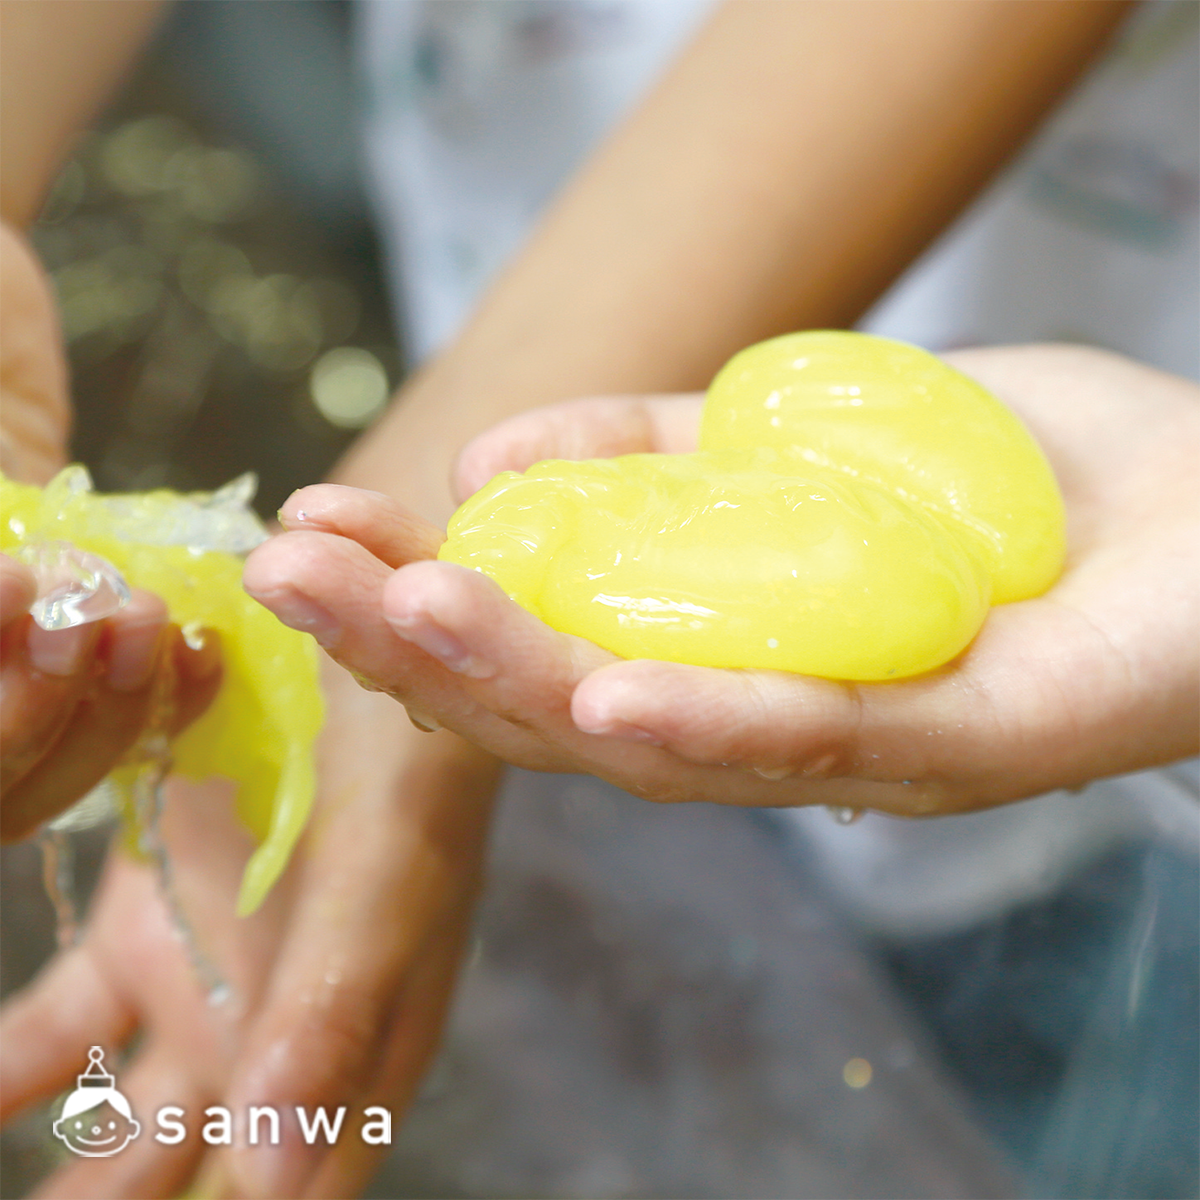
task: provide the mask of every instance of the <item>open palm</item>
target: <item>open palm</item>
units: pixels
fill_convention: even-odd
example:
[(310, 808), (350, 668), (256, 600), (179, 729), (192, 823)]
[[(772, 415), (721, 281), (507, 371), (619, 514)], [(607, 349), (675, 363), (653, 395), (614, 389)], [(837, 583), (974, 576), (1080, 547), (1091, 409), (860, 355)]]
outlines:
[[(1023, 417), (1056, 469), (1068, 509), (1068, 563), (1061, 580), (1044, 597), (994, 608), (977, 639), (957, 660), (925, 676), (887, 684), (848, 684), (764, 671), (722, 671), (647, 660), (623, 662), (585, 641), (557, 633), (514, 604), (482, 574), (427, 560), (440, 534), (380, 496), (338, 488), (304, 489), (284, 507), (286, 534), (255, 552), (247, 567), (246, 586), (285, 620), (299, 598), (323, 611), (322, 641), (342, 663), (430, 720), (447, 726), (511, 761), (535, 768), (592, 772), (647, 798), (766, 805), (828, 804), (920, 816), (982, 807), (1181, 757), (1196, 745), (1198, 660), (1197, 450), (1200, 446), (1200, 393), (1195, 385), (1110, 354), (1082, 347), (1034, 346), (967, 351), (950, 356), (955, 366), (985, 383)], [(459, 465), (460, 494), (468, 494), (501, 468), (522, 469), (538, 459), (694, 449), (699, 405), (697, 396), (584, 400), (530, 412), (497, 427), (466, 448)]]

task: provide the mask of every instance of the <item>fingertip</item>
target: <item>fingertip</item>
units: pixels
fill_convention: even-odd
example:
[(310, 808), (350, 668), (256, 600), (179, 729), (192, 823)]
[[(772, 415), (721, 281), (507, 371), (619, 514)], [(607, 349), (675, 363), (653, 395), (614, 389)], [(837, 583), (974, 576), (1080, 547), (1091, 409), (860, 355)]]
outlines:
[(451, 491), (457, 503), (462, 504), (484, 486), (496, 472), (487, 466), (488, 457), (485, 446), (481, 448), (481, 438), (477, 437), (467, 444), (456, 458), (451, 473)]
[(277, 610), (279, 597), (299, 593), (302, 597), (323, 591), (322, 582), (330, 576), (330, 552), (334, 535), (306, 530), (280, 534), (258, 547), (248, 556), (243, 569), (243, 588), (249, 596), (272, 611)]
[(168, 626), (166, 637), (168, 648), (166, 652), (174, 668), (174, 699), (170, 723), (173, 734), (180, 732), (206, 711), (218, 694), (223, 680), (223, 664), (220, 634), (214, 629), (206, 627), (183, 633), (178, 626)]
[(277, 518), (283, 527), (290, 530), (299, 527), (305, 527), (313, 508), (314, 494), (319, 485), (308, 485), (292, 492), (277, 511)]
[(358, 546), (389, 567), (395, 568), (407, 562), (434, 557), (444, 538), (444, 532), (384, 493), (344, 485), (320, 484), (302, 489), (291, 497), (279, 512), (280, 521), (287, 532), (313, 532), (334, 535)]
[(243, 564), (242, 586), (248, 595), (257, 600), (288, 582), (292, 549), (295, 539), (303, 535), (286, 531), (276, 535), (252, 550)]
[(113, 629), (107, 652), (107, 685), (114, 691), (128, 693), (140, 691), (148, 685), (161, 659), (167, 628), (165, 613), (152, 615), (147, 620), (122, 623)]
[(406, 565), (394, 571), (384, 583), (382, 595), (383, 614), (388, 623), (398, 628), (404, 628), (416, 620), (431, 618), (439, 619), (454, 614), (469, 596), (473, 577), (479, 574), (461, 565), (433, 560), (424, 560)]
[(45, 629), (31, 621), (25, 638), (31, 667), (39, 674), (63, 678), (78, 675), (91, 668), (103, 626), (102, 621), (53, 630)]
[(661, 737), (663, 731), (654, 729), (653, 713), (646, 710), (646, 696), (659, 694), (653, 678), (664, 665), (650, 660), (626, 660), (603, 667), (585, 676), (575, 688), (571, 700), (571, 717), (577, 728), (586, 733), (601, 736), (621, 736), (612, 732), (624, 726)]
[(359, 493), (360, 489), (334, 484), (323, 483), (305, 486), (292, 493), (278, 511), (278, 519), (286, 531), (313, 530), (331, 532), (336, 532), (336, 521), (330, 520), (339, 505)]
[(455, 462), (451, 480), (454, 492), (460, 503), (484, 486), (499, 473), (506, 470), (523, 471), (539, 460), (549, 457), (558, 457), (561, 421), (555, 419), (560, 410), (577, 405), (579, 401), (569, 401), (562, 404), (547, 405), (514, 415), (476, 436), (464, 446)]

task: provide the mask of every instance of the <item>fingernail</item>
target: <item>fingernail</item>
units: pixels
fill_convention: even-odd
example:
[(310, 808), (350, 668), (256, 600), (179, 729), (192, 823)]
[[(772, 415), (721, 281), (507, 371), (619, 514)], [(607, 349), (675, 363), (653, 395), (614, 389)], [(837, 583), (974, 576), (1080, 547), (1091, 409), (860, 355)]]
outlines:
[(31, 664), (34, 669), (44, 674), (59, 676), (70, 676), (77, 672), (97, 632), (94, 627), (87, 624), (52, 631), (44, 630), (35, 623), (31, 623), (27, 636), (27, 645)]
[(343, 631), (338, 621), (327, 609), (290, 588), (265, 593), (248, 592), (251, 596), (273, 612), (282, 623), (295, 630), (309, 634), (324, 648), (330, 649), (339, 642)]
[(472, 653), (460, 639), (426, 616), (422, 616), (409, 620), (391, 620), (391, 624), (404, 639), (413, 643), (454, 672), (478, 679), (488, 679), (496, 674), (495, 668), (489, 663)]
[(659, 747), (664, 746), (664, 741), (655, 734), (638, 726), (618, 720), (607, 719), (590, 727), (577, 723), (577, 727), (583, 732), (599, 736), (651, 745)]
[(123, 627), (113, 640), (108, 663), (107, 682), (111, 689), (120, 692), (133, 692), (142, 689), (149, 681), (158, 659), (162, 638), (167, 625), (160, 620), (138, 625)]

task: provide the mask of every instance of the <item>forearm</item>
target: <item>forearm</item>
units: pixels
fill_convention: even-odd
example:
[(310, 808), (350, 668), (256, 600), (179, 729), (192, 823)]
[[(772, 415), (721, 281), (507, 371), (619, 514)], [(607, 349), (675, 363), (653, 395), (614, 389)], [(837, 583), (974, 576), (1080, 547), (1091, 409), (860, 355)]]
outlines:
[(723, 9), (641, 110), (595, 157), (558, 202), (527, 249), (491, 292), (463, 336), (405, 389), (400, 402), (342, 466), (339, 479), (390, 492), (436, 521), (449, 514), (448, 463), (468, 437), (515, 411), (577, 394), (699, 388), (736, 348), (789, 328), (851, 324), (1001, 166), (1098, 50), (1128, 6), (1094, 0), (942, 2), (938, 0), (779, 3), (742, 0)]
[(22, 227), (31, 222), (57, 169), (76, 137), (117, 84), (127, 66), (148, 37), (161, 10), (161, 0), (0, 0), (0, 145), (3, 155), (0, 176), (0, 215)]

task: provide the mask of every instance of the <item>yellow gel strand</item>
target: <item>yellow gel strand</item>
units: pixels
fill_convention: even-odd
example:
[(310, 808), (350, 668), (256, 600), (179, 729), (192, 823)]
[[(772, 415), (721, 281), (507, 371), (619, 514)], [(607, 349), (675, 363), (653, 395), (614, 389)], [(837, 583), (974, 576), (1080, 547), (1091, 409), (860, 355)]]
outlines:
[(623, 657), (648, 657), (712, 667), (776, 669), (843, 680), (888, 680), (927, 672), (955, 658), (977, 634), (991, 605), (1037, 596), (1057, 579), (1064, 558), (1064, 511), (1054, 475), (1037, 445), (1016, 417), (980, 385), (915, 346), (862, 334), (818, 330), (777, 338), (742, 351), (715, 377), (703, 409), (699, 452), (688, 455), (637, 455), (582, 462), (549, 461), (498, 476), (457, 511), (438, 557), (488, 573), (515, 600), (558, 630), (582, 636)]
[[(242, 556), (223, 550), (198, 550), (186, 544), (160, 544), (179, 533), (182, 522), (210, 499), (202, 494), (185, 497), (167, 490), (107, 497), (88, 491), (84, 469), (73, 466), (62, 473), (44, 489), (20, 485), (0, 476), (0, 550), (9, 553), (23, 545), (60, 540), (100, 556), (117, 568), (130, 586), (152, 591), (164, 600), (174, 623), (212, 628), (220, 634), (224, 674), (220, 691), (208, 710), (172, 742), (173, 771), (194, 780), (220, 774), (237, 784), (237, 813), (259, 843), (245, 868), (237, 906), (240, 916), (255, 911), (283, 870), (307, 820), (315, 792), (313, 746), (323, 720), (317, 652), (311, 639), (286, 627), (242, 591)], [(235, 519), (254, 522), (252, 514), (242, 512)]]

